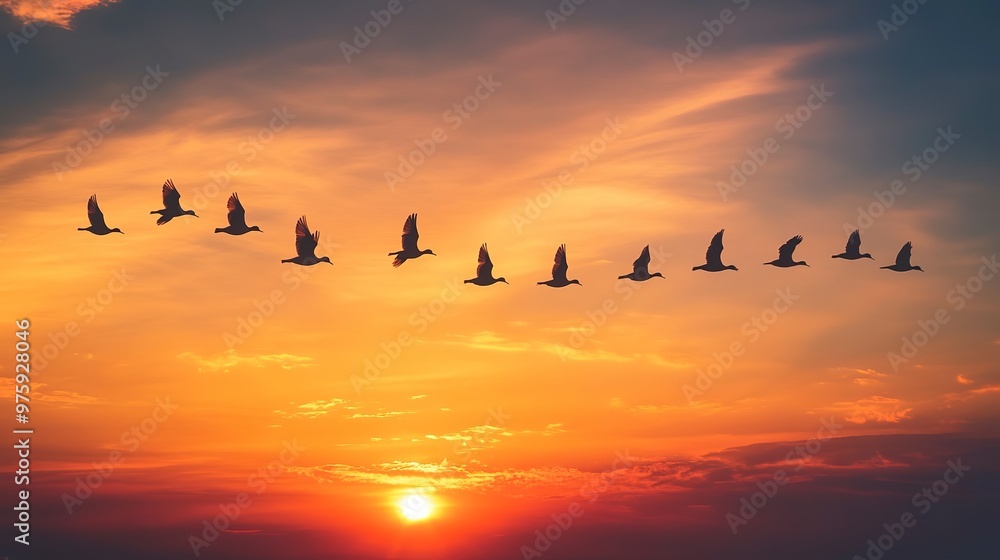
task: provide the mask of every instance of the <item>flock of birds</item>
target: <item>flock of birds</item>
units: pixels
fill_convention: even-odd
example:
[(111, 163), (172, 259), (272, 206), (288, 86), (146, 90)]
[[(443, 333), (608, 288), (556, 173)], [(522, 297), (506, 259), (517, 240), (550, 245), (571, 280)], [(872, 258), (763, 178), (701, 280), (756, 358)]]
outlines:
[[(319, 242), (319, 231), (311, 232), (304, 217), (298, 219), (295, 229), (296, 256), (280, 261), (308, 267), (322, 262), (332, 264), (328, 256), (317, 257), (315, 251)], [(413, 213), (405, 220), (402, 233), (402, 250), (389, 253), (394, 258), (392, 265), (397, 268), (408, 260), (435, 254), (431, 249), (418, 249), (417, 213)], [(172, 181), (167, 179), (162, 188), (163, 209), (151, 211), (150, 214), (160, 214), (156, 225), (163, 225), (175, 218), (187, 215), (198, 217), (194, 210), (184, 210), (180, 204), (180, 194)], [(227, 201), (229, 226), (215, 229), (215, 233), (238, 235), (263, 231), (257, 226), (247, 226), (246, 211), (235, 192)], [(691, 269), (712, 272), (738, 269), (722, 262), (724, 228), (716, 233), (707, 250), (705, 263)], [(565, 243), (556, 250), (552, 272), (552, 278), (537, 284), (558, 288), (573, 284), (581, 285), (578, 279), (567, 279), (568, 265)], [(479, 249), (476, 277), (464, 282), (480, 286), (488, 286), (499, 282), (508, 283), (503, 277), (493, 278), (493, 265), (485, 243)], [(109, 228), (96, 198), (93, 194), (88, 202), (89, 227), (77, 229), (99, 235), (123, 232), (118, 228)], [(777, 259), (762, 264), (783, 268), (809, 265), (804, 261), (795, 261), (792, 254), (804, 238), (798, 234), (779, 247)], [(663, 276), (660, 272), (649, 273), (650, 254), (648, 244), (633, 264), (633, 272), (618, 277), (640, 282)], [(906, 242), (898, 253), (894, 264), (880, 268), (898, 272), (923, 271), (920, 266), (910, 265), (912, 243)], [(859, 230), (850, 234), (844, 253), (831, 256), (847, 260), (874, 259), (870, 254), (860, 252), (861, 240)]]

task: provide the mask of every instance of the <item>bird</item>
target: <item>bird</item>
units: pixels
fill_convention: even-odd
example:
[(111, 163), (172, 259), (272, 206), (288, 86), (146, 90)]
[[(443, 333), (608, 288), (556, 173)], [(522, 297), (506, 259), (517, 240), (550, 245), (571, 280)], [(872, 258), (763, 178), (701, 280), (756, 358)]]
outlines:
[(105, 222), (104, 216), (98, 205), (96, 193), (90, 197), (88, 201), (88, 217), (91, 225), (86, 228), (78, 228), (79, 231), (88, 231), (96, 235), (106, 235), (115, 232), (124, 234), (119, 228), (109, 229)]
[(567, 275), (568, 267), (566, 253), (566, 245), (562, 244), (557, 250), (555, 254), (551, 280), (543, 281), (536, 283), (539, 285), (545, 285), (558, 288), (567, 286), (571, 284), (583, 285), (576, 279), (567, 280)]
[(648, 268), (650, 261), (650, 256), (649, 247), (647, 244), (644, 248), (640, 256), (633, 262), (633, 272), (625, 275), (619, 276), (618, 279), (628, 279), (641, 282), (648, 280), (653, 277), (657, 277), (664, 278), (661, 272), (649, 273)]
[(850, 260), (855, 260), (863, 258), (874, 259), (869, 253), (860, 253), (860, 248), (861, 242), (859, 230), (855, 229), (850, 235), (845, 248), (845, 252), (832, 256), (832, 258), (840, 258)]
[(316, 257), (315, 250), (318, 244), (320, 232), (311, 233), (308, 227), (305, 214), (297, 220), (295, 231), (296, 235), (296, 246), (297, 256), (290, 259), (283, 259), (281, 263), (292, 263), (304, 266), (311, 266), (323, 262), (333, 265), (328, 256)]
[(476, 278), (465, 280), (464, 283), (469, 283), (480, 286), (488, 286), (500, 282), (510, 284), (503, 277), (495, 278), (492, 276), (493, 264), (490, 258), (485, 242), (479, 249), (478, 259), (477, 274)]
[(911, 266), (910, 262), (912, 247), (912, 242), (907, 242), (902, 247), (896, 257), (896, 261), (893, 265), (880, 267), (882, 269), (887, 269), (898, 272), (904, 272), (914, 270), (924, 272), (920, 266)]
[(729, 269), (734, 270), (738, 270), (738, 268), (732, 265), (724, 265), (721, 260), (721, 255), (724, 248), (722, 240), (725, 229), (722, 229), (714, 236), (706, 253), (706, 264), (693, 267), (692, 270), (703, 270), (711, 272), (718, 272)]
[(173, 218), (185, 215), (199, 216), (192, 210), (183, 210), (179, 204), (180, 194), (174, 185), (173, 181), (169, 179), (163, 184), (162, 190), (162, 194), (164, 209), (152, 211), (149, 214), (160, 214), (161, 216), (157, 221), (157, 225), (162, 225), (167, 223)]
[(227, 216), (229, 224), (227, 227), (215, 229), (215, 233), (226, 233), (232, 235), (241, 235), (253, 231), (262, 232), (258, 226), (247, 226), (245, 218), (246, 212), (238, 198), (238, 194), (234, 192), (228, 200), (227, 205), (228, 214)]
[(779, 247), (779, 258), (762, 264), (785, 268), (802, 265), (809, 266), (805, 261), (794, 261), (792, 255), (795, 249), (804, 238), (800, 235), (796, 235)]
[(406, 260), (417, 258), (425, 254), (436, 255), (431, 249), (422, 250), (418, 249), (417, 242), (419, 235), (417, 228), (417, 214), (413, 213), (408, 217), (403, 226), (402, 239), (402, 250), (390, 253), (387, 255), (396, 257), (392, 263), (394, 267), (398, 267), (403, 264)]

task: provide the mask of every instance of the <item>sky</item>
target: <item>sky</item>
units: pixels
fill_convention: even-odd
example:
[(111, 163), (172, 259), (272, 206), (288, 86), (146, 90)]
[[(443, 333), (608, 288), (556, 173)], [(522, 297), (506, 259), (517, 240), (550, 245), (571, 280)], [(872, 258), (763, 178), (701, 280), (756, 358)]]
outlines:
[[(758, 0), (653, 2), (444, 2), (431, 0), (355, 2), (1, 0), (0, 191), (2, 198), (0, 307), (9, 322), (0, 399), (15, 409), (15, 320), (31, 321), (31, 485), (12, 484), (18, 457), (8, 450), (4, 502), (12, 519), (20, 490), (30, 489), (30, 546), (10, 521), (0, 553), (11, 558), (536, 558), (994, 558), (1000, 480), (1000, 360), (997, 168), (997, 5), (980, 1), (802, 3)], [(295, 222), (304, 214), (334, 266), (281, 264), (295, 254)], [(392, 268), (404, 220), (417, 212), (421, 245), (435, 252)], [(196, 214), (156, 226), (162, 184), (170, 178)], [(262, 233), (219, 235), (233, 191)], [(695, 272), (713, 235), (725, 228), (723, 260), (739, 271)], [(662, 276), (639, 284), (622, 278), (646, 244)], [(578, 286), (543, 287), (561, 243)], [(478, 248), (484, 242), (504, 283), (474, 287)], [(784, 269), (764, 265), (794, 235), (804, 236), (794, 255), (810, 265)], [(94, 193), (115, 235), (81, 232)], [(834, 260), (856, 228), (873, 260)], [(906, 241), (921, 272), (883, 271)]]

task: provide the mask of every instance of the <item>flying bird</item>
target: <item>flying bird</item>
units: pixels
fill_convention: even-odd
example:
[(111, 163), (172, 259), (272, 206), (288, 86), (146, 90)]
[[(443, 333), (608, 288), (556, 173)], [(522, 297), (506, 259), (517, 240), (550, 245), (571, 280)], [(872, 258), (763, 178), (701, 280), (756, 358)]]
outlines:
[(564, 287), (573, 284), (582, 285), (577, 279), (567, 280), (567, 275), (568, 267), (566, 253), (566, 245), (562, 244), (557, 250), (555, 254), (551, 280), (538, 282), (539, 285), (546, 285), (552, 287)]
[(647, 244), (640, 255), (633, 263), (633, 272), (625, 275), (619, 276), (618, 279), (628, 279), (641, 282), (648, 280), (653, 277), (657, 277), (664, 278), (660, 272), (649, 273), (648, 268), (650, 261), (650, 256), (649, 247)]
[(722, 241), (724, 230), (723, 228), (714, 236), (706, 253), (706, 264), (693, 267), (692, 270), (703, 270), (711, 272), (720, 272), (728, 269), (735, 270), (739, 270), (734, 265), (724, 265), (721, 260), (721, 255), (724, 248)]
[(296, 236), (296, 246), (297, 256), (290, 259), (283, 259), (281, 263), (292, 263), (304, 266), (311, 266), (323, 262), (332, 264), (328, 256), (316, 257), (315, 250), (318, 244), (320, 234), (318, 231), (314, 233), (310, 233), (306, 220), (306, 216), (302, 215), (297, 222), (295, 230)]
[(492, 273), (493, 269), (493, 265), (488, 252), (487, 246), (485, 243), (479, 248), (477, 274), (476, 278), (465, 280), (464, 283), (471, 283), (480, 286), (488, 286), (499, 282), (508, 283), (503, 277), (497, 278), (493, 278)]
[(904, 272), (912, 270), (923, 271), (920, 266), (911, 266), (910, 262), (912, 247), (912, 242), (906, 242), (897, 255), (895, 264), (888, 266), (879, 267), (882, 269), (887, 269), (899, 272)]
[(795, 249), (804, 238), (800, 235), (796, 235), (779, 247), (779, 258), (762, 264), (785, 268), (802, 265), (809, 266), (805, 261), (795, 261), (792, 256)]
[(850, 260), (855, 260), (863, 258), (874, 259), (869, 253), (860, 253), (860, 249), (861, 241), (859, 232), (856, 228), (850, 235), (845, 248), (845, 252), (832, 256), (832, 258), (840, 258)]
[(394, 267), (398, 267), (403, 264), (406, 260), (417, 258), (425, 254), (436, 255), (431, 249), (422, 250), (418, 249), (417, 244), (419, 236), (417, 228), (417, 214), (414, 213), (409, 216), (404, 224), (402, 235), (402, 250), (390, 253), (387, 255), (396, 257), (392, 263)]
[(238, 193), (233, 193), (227, 202), (228, 218), (229, 226), (222, 228), (216, 228), (214, 233), (226, 233), (232, 235), (241, 235), (253, 231), (262, 232), (258, 226), (247, 226), (245, 218), (246, 212), (238, 197)]
[(168, 222), (173, 218), (185, 215), (190, 215), (198, 217), (193, 210), (183, 210), (180, 205), (180, 194), (174, 185), (173, 181), (169, 179), (163, 184), (162, 190), (162, 194), (164, 209), (152, 211), (149, 214), (160, 214), (161, 216), (157, 221), (157, 225), (162, 225)]
[(86, 228), (78, 228), (79, 231), (88, 231), (96, 235), (106, 235), (113, 232), (124, 233), (118, 228), (109, 229), (105, 221), (104, 215), (98, 204), (96, 194), (90, 197), (88, 201), (88, 217), (91, 225)]

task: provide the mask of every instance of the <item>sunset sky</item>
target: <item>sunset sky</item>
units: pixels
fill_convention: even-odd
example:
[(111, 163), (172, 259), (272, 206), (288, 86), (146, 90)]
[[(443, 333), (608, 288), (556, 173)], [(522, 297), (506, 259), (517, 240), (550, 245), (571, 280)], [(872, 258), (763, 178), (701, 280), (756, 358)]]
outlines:
[[(31, 320), (31, 546), (13, 543), (15, 452), (6, 453), (4, 556), (19, 558), (682, 559), (852, 559), (909, 511), (917, 519), (884, 558), (995, 558), (1000, 490), (1000, 290), (998, 276), (998, 5), (985, 1), (713, 2), (442, 2), (433, 0), (357, 2), (1, 0), (0, 94), (0, 252), (4, 261), (0, 306), (8, 321), (0, 393), (14, 427), (14, 319)], [(295, 222), (304, 214), (334, 266), (281, 264), (295, 254)], [(393, 268), (403, 222), (418, 212), (421, 247), (436, 252)], [(162, 184), (169, 178), (196, 214), (156, 226)], [(219, 235), (233, 191), (263, 234)], [(725, 227), (724, 261), (738, 272), (695, 272), (713, 235)], [(484, 242), (505, 285), (473, 286), (478, 248)], [(646, 244), (662, 280), (619, 281)], [(546, 288), (556, 247), (565, 242), (573, 287)], [(805, 238), (794, 254), (810, 267), (768, 268), (780, 245), (799, 233)], [(95, 193), (114, 235), (87, 234), (87, 199)], [(856, 227), (874, 260), (832, 260)], [(788, 478), (753, 516), (733, 517), (780, 472)], [(883, 271), (906, 241), (923, 273)], [(945, 477), (948, 492), (924, 510), (912, 497)], [(238, 513), (219, 534), (205, 528), (225, 511)], [(954, 463), (971, 467), (955, 483), (946, 474)]]

